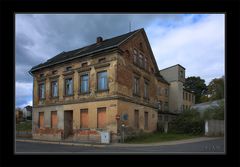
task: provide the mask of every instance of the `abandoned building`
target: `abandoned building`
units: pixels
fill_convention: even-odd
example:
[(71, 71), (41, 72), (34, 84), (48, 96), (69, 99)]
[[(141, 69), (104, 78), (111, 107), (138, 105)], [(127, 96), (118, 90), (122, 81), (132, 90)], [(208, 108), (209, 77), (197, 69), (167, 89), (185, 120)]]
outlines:
[[(144, 29), (140, 29), (109, 39), (104, 40), (102, 37), (97, 37), (96, 43), (79, 49), (61, 53), (43, 63), (33, 67), (29, 72), (33, 77), (33, 138), (37, 139), (58, 140), (66, 140), (70, 138), (75, 141), (87, 141), (100, 142), (101, 131), (105, 131), (110, 132), (110, 136), (111, 142), (118, 142), (120, 137), (122, 125), (124, 125), (128, 133), (149, 132), (155, 131), (160, 117), (168, 118), (174, 116), (182, 110), (184, 105), (187, 106), (192, 104), (185, 104), (185, 92), (182, 86), (183, 80), (185, 73), (184, 68), (179, 65), (175, 66), (178, 70), (169, 71), (165, 70), (159, 71), (158, 67)], [(177, 95), (180, 97), (173, 97), (175, 89), (178, 89)], [(188, 91), (189, 96), (192, 100), (194, 95)], [(184, 76), (174, 81), (174, 78)], [(173, 78), (167, 76), (173, 74)], [(167, 119), (159, 121), (169, 121)], [(193, 100), (189, 103), (195, 102)]]

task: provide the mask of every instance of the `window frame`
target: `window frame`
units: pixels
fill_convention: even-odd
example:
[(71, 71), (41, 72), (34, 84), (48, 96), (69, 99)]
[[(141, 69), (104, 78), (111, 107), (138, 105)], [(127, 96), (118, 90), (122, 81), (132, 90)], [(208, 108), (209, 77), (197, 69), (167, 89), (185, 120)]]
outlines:
[(140, 96), (140, 77), (138, 76), (134, 76), (133, 79), (133, 95), (138, 96)]
[(150, 98), (149, 97), (149, 81), (145, 80), (144, 81), (144, 96), (142, 96), (146, 99)]
[[(42, 82), (38, 83), (38, 97), (41, 101), (42, 100), (46, 99), (46, 83), (45, 82)], [(43, 90), (44, 88), (43, 94), (43, 98), (42, 95), (41, 85), (43, 85)]]
[[(74, 81), (73, 76), (68, 76), (70, 77), (65, 77), (64, 80), (64, 96), (73, 96), (74, 94)], [(67, 87), (66, 81), (68, 80), (71, 79), (72, 81), (72, 94), (67, 94), (67, 88), (66, 85)]]
[[(58, 80), (53, 80), (49, 83), (51, 83), (51, 97), (54, 98), (58, 98), (59, 96), (59, 87)], [(54, 94), (53, 84), (55, 81), (57, 84), (57, 94), (55, 97)]]
[[(96, 83), (97, 87), (97, 91), (99, 92), (104, 91), (108, 91), (109, 87), (108, 75), (108, 71), (106, 70), (101, 70), (103, 71), (98, 71), (97, 74), (97, 82)], [(106, 86), (105, 84), (104, 89), (99, 89), (99, 77), (100, 73), (106, 73)], [(103, 78), (102, 76), (101, 78)]]
[[(79, 82), (80, 80), (79, 84), (80, 82), (79, 86), (80, 84), (79, 89), (79, 93), (82, 94), (86, 94), (90, 92), (90, 78), (89, 73), (84, 73), (80, 74), (80, 76), (79, 80), (80, 78)], [(87, 91), (82, 91), (82, 83), (83, 79), (81, 79), (85, 76), (88, 76), (87, 82), (88, 80), (87, 85)]]

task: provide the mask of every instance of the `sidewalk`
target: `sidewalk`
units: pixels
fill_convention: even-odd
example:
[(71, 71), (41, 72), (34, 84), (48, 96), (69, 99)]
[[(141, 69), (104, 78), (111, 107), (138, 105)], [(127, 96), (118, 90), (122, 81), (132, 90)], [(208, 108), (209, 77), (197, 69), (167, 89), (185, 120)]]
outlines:
[(218, 139), (222, 138), (224, 137), (198, 137), (200, 138), (186, 139), (174, 141), (169, 141), (156, 143), (138, 144), (117, 143), (104, 144), (98, 143), (88, 143), (80, 142), (54, 141), (36, 140), (32, 139), (22, 138), (17, 138), (16, 141), (21, 142), (29, 142), (38, 143), (53, 144), (57, 144), (66, 145), (75, 146), (100, 147), (144, 147), (155, 146), (172, 145), (182, 144), (189, 143), (193, 143), (202, 141), (206, 141)]

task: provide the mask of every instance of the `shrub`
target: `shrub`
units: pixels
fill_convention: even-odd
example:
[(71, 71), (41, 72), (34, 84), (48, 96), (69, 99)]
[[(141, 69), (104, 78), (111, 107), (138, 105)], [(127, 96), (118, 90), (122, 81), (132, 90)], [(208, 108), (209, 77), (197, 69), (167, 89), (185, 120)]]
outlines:
[(193, 109), (189, 109), (191, 110), (186, 110), (182, 113), (175, 119), (169, 123), (169, 132), (175, 133), (179, 133), (194, 134), (194, 135), (198, 134), (202, 134), (204, 131), (204, 120), (200, 117), (200, 113)]
[(222, 100), (218, 102), (218, 106), (212, 106), (206, 109), (203, 114), (203, 119), (208, 120), (213, 119), (220, 120), (224, 120), (224, 101)]

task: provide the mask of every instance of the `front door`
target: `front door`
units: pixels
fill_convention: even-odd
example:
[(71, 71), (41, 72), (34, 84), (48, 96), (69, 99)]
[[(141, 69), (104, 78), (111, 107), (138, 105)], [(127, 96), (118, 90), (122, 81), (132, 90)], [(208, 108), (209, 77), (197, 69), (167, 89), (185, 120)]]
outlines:
[(69, 110), (71, 111), (64, 111), (64, 138), (66, 138), (70, 135), (72, 134), (73, 130), (73, 111)]

